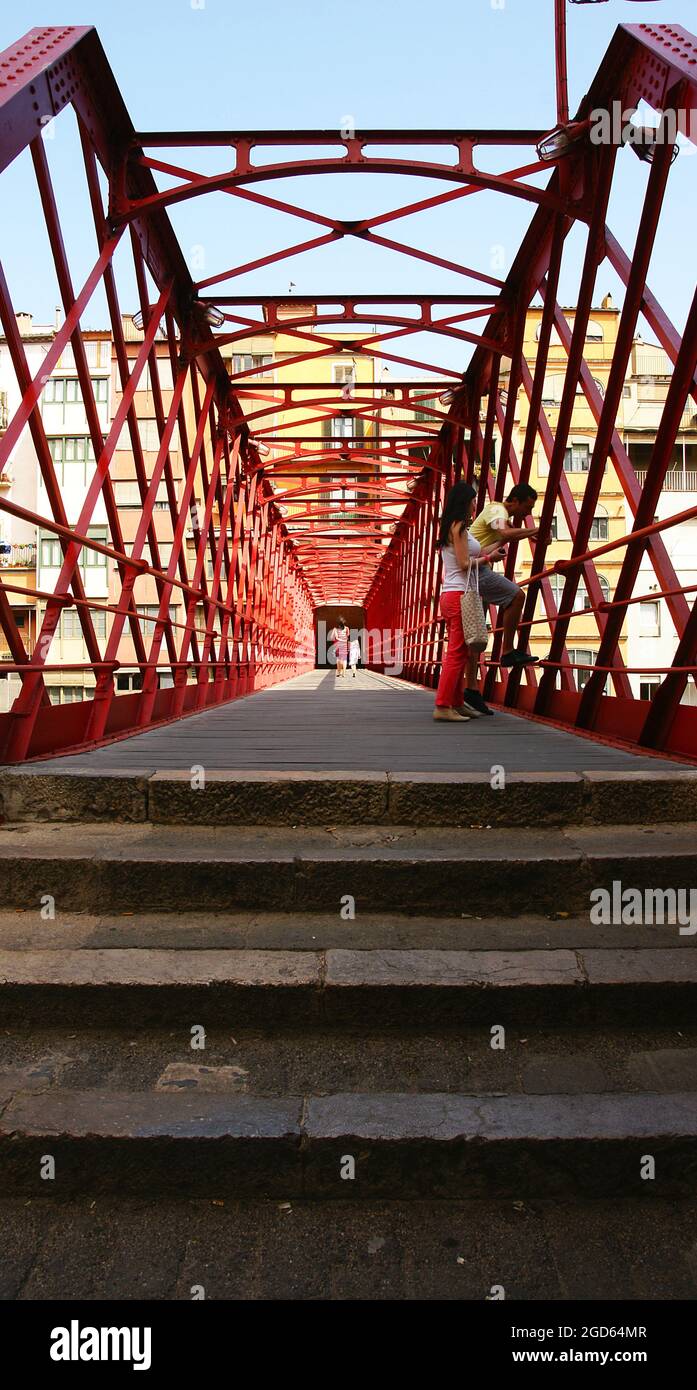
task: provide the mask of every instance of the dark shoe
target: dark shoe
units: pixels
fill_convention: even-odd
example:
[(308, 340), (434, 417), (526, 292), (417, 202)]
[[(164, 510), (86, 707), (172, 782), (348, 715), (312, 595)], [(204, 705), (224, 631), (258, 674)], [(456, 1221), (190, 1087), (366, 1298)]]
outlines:
[(514, 649), (502, 655), (500, 661), (500, 665), (504, 667), (515, 667), (535, 664), (539, 662), (540, 658), (527, 651), (519, 649)]
[(464, 694), (466, 705), (474, 710), (481, 715), (493, 716), (494, 712), (488, 707), (479, 691), (471, 689), (466, 689)]
[(475, 718), (479, 717), (479, 711), (470, 704), (465, 697), (461, 705), (455, 707), (458, 712), (468, 718)]

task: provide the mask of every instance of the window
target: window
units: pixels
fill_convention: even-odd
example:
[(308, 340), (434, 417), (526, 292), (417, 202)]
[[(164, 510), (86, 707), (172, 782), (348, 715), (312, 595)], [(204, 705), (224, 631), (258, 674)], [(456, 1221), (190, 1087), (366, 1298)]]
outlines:
[(63, 402), (65, 398), (65, 387), (66, 383), (64, 379), (50, 378), (45, 386), (44, 393), (44, 400), (48, 403), (54, 403)]
[(351, 438), (354, 433), (354, 422), (352, 417), (348, 415), (341, 415), (331, 420), (331, 430), (333, 438)]
[(608, 520), (607, 516), (596, 515), (591, 523), (590, 536), (590, 541), (607, 541), (609, 537), (608, 524)]
[[(82, 401), (82, 395), (79, 381), (77, 377), (62, 378), (58, 377), (50, 377), (44, 388), (44, 401), (53, 404), (61, 403), (68, 404), (75, 404)], [(93, 391), (95, 399), (98, 403), (106, 403), (108, 399), (108, 378), (104, 377), (91, 378)]]
[(80, 702), (84, 700), (86, 692), (84, 688), (80, 686), (54, 686), (49, 688), (49, 696), (52, 704), (56, 705)]
[(71, 484), (75, 486), (85, 486), (93, 470), (86, 465), (95, 463), (95, 456), (91, 438), (87, 436), (62, 436), (49, 438), (47, 442), (55, 467), (56, 480), (63, 486)]
[(89, 367), (105, 367), (110, 364), (111, 350), (111, 346), (109, 340), (90, 340), (85, 345), (87, 360)]
[(660, 684), (660, 678), (645, 678), (640, 681), (640, 699), (651, 701)]
[(8, 423), (8, 397), (6, 391), (0, 391), (0, 430), (6, 430)]
[(554, 515), (551, 520), (550, 531), (550, 539), (555, 541), (559, 539), (558, 532), (558, 519), (556, 515)]
[[(79, 562), (81, 568), (106, 568), (107, 562), (107, 556), (101, 552), (83, 546)], [(107, 544), (107, 529), (99, 527), (89, 527), (87, 533), (88, 537), (103, 544)]]
[[(61, 615), (60, 626), (60, 638), (71, 640), (82, 639), (83, 634), (78, 611), (74, 607), (63, 611)], [(92, 610), (91, 613), (94, 630), (97, 638), (106, 638), (106, 612), (99, 610)]]
[(564, 377), (560, 374), (545, 376), (543, 387), (542, 402), (542, 406), (556, 406), (560, 403), (563, 389)]
[(364, 423), (362, 417), (354, 417), (349, 414), (342, 413), (337, 416), (325, 418), (322, 422), (322, 432), (324, 436), (337, 440), (354, 437), (363, 438)]
[(660, 636), (660, 602), (656, 600), (639, 603), (640, 633), (643, 636)]
[[(138, 481), (132, 480), (118, 480), (114, 482), (114, 494), (117, 507), (124, 510), (129, 509), (141, 510), (142, 506)], [(158, 485), (154, 506), (154, 510), (167, 510), (168, 504), (166, 486), (164, 481)]]
[(46, 568), (60, 568), (63, 556), (60, 542), (57, 537), (42, 537), (40, 543), (40, 566)]
[[(585, 337), (587, 341), (603, 341), (604, 335), (602, 326), (597, 321), (589, 320), (587, 325)], [(556, 344), (560, 344), (562, 340), (556, 328), (552, 328), (551, 341)], [(536, 327), (535, 337), (539, 341), (541, 335), (542, 321)], [(568, 316), (567, 321), (570, 331), (573, 330), (575, 319)]]
[(623, 398), (627, 399), (631, 398), (631, 385), (625, 384), (622, 391)]
[(571, 648), (568, 653), (570, 662), (575, 666), (574, 675), (577, 690), (581, 691), (590, 679), (591, 669), (595, 662), (595, 653), (590, 649), (577, 649)]
[(432, 414), (431, 410), (437, 407), (437, 398), (435, 397), (419, 397), (419, 404), (420, 408), (415, 409), (413, 415), (414, 422), (429, 422), (434, 425), (437, 421), (437, 417)]
[(342, 385), (353, 385), (355, 382), (355, 367), (353, 363), (334, 363), (332, 369), (334, 383)]
[[(586, 611), (592, 607), (585, 583), (582, 578), (578, 585), (573, 604), (573, 612), (578, 613)], [(550, 586), (559, 612), (565, 583), (565, 576), (561, 574), (551, 574), (550, 579)], [(605, 576), (598, 575), (598, 580), (604, 600), (609, 598), (609, 584)]]
[[(150, 636), (154, 634), (157, 619), (159, 611), (159, 604), (152, 605), (137, 605), (137, 611), (141, 618), (141, 629), (143, 636)], [(177, 610), (174, 605), (169, 605), (169, 618), (170, 622), (176, 621), (177, 615)]]
[(119, 673), (116, 677), (116, 687), (117, 691), (138, 691), (142, 689), (143, 681), (142, 673), (138, 672), (136, 673)]
[(337, 488), (333, 488), (330, 493), (330, 519), (340, 520), (345, 519), (347, 513), (355, 508), (357, 499), (355, 488), (342, 486)]
[[(158, 453), (160, 448), (161, 441), (157, 423), (157, 420), (148, 418), (139, 420), (139, 428), (142, 447), (145, 452)], [(176, 446), (172, 439), (171, 452), (174, 452)]]
[[(194, 620), (194, 626), (195, 634), (201, 641), (206, 633), (207, 626), (206, 607), (204, 604), (197, 604), (195, 609)], [(219, 609), (215, 609), (211, 626), (212, 634), (215, 636), (220, 635), (222, 615)]]
[(137, 481), (114, 481), (114, 495), (117, 508), (124, 509), (141, 508), (140, 490)]
[(568, 472), (587, 472), (589, 469), (589, 444), (573, 444), (565, 449), (564, 466), (564, 470)]
[[(257, 369), (271, 364), (274, 360), (273, 354), (263, 353), (251, 353), (247, 354), (235, 354), (233, 357), (233, 373), (236, 374), (245, 371), (253, 371)], [(266, 376), (270, 375), (265, 373)]]

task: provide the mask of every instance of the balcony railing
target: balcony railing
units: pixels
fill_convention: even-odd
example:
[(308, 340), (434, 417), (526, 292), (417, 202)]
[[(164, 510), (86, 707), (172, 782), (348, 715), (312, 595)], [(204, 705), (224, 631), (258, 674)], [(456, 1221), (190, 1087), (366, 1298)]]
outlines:
[[(666, 473), (663, 483), (663, 491), (670, 492), (697, 492), (697, 469), (671, 469)], [(637, 469), (636, 474), (639, 484), (643, 486), (646, 475), (646, 469)]]
[(13, 544), (4, 549), (0, 544), (0, 568), (34, 568), (36, 564), (36, 545), (32, 543), (25, 544)]

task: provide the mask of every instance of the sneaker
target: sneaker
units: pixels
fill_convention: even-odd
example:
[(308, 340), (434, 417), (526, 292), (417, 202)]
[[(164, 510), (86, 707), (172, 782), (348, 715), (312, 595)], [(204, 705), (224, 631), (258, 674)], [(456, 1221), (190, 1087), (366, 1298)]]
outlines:
[(461, 713), (456, 709), (451, 707), (443, 707), (435, 706), (433, 714), (433, 719), (437, 721), (450, 722), (468, 722), (470, 715)]
[(503, 654), (500, 660), (500, 665), (504, 667), (511, 667), (535, 664), (539, 662), (540, 658), (527, 651), (519, 649), (514, 649), (504, 654)]
[(480, 712), (468, 698), (467, 692), (466, 692), (462, 702), (459, 706), (455, 707), (459, 713), (463, 714), (468, 717), (478, 718), (480, 713)]
[(493, 716), (494, 712), (488, 707), (479, 691), (472, 689), (466, 689), (464, 693), (467, 708), (473, 708), (480, 715)]

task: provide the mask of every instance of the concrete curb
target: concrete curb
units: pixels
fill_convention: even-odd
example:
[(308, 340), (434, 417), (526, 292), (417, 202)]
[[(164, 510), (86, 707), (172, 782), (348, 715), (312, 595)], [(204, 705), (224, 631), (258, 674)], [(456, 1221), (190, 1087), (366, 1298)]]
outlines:
[(101, 775), (87, 772), (43, 772), (37, 765), (0, 771), (0, 819), (6, 823), (29, 821), (115, 821), (210, 825), (317, 825), (394, 824), (425, 826), (504, 826), (659, 823), (697, 820), (697, 771), (655, 772), (510, 773), (503, 788), (492, 787), (490, 775), (478, 773), (282, 772), (206, 772), (204, 787), (193, 788), (191, 769), (146, 773), (125, 770)]
[(179, 1024), (183, 1016), (199, 1019), (205, 1026), (269, 1024), (420, 1028), (437, 1024), (460, 1027), (612, 1023), (649, 1012), (653, 1022), (693, 1022), (697, 1003), (697, 950), (678, 949), (597, 950), (348, 950), (308, 951), (202, 950), (194, 952), (149, 949), (0, 951), (0, 1024), (33, 1023), (84, 1026)]
[[(665, 1197), (692, 1194), (697, 1176), (697, 1115), (692, 1094), (528, 1095), (394, 1094), (346, 1094), (275, 1099), (247, 1096), (82, 1091), (19, 1096), (8, 1104), (0, 1121), (0, 1165), (4, 1191), (47, 1195), (39, 1171), (47, 1153), (56, 1161), (52, 1195), (59, 1198), (79, 1193), (172, 1193), (354, 1199), (369, 1196), (423, 1198), (572, 1195)], [(641, 1162), (647, 1152), (656, 1160), (656, 1181), (642, 1182)], [(352, 1180), (343, 1180), (349, 1159), (353, 1162)]]

